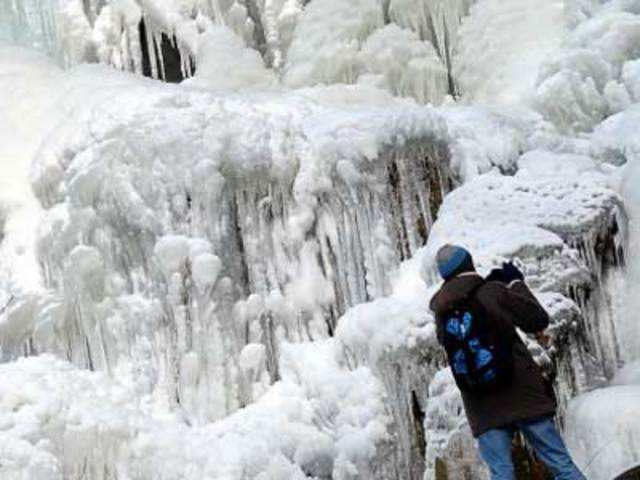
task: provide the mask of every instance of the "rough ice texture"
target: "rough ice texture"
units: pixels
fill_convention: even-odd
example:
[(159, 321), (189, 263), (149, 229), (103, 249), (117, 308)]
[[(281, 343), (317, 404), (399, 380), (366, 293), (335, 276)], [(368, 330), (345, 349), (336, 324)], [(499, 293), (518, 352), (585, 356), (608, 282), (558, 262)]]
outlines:
[[(393, 464), (400, 447), (388, 440), (396, 429), (386, 416), (386, 398), (366, 366), (348, 368), (342, 347), (313, 342), (303, 351), (284, 342), (321, 341), (335, 332), (337, 320), (350, 306), (390, 293), (390, 272), (426, 242), (436, 209), (449, 185), (446, 120), (434, 110), (396, 101), (378, 90), (361, 86), (320, 88), (275, 94), (266, 92), (223, 97), (182, 86), (165, 85), (96, 66), (82, 66), (65, 73), (57, 87), (65, 92), (52, 123), (55, 129), (40, 149), (30, 172), (35, 193), (45, 212), (35, 243), (47, 291), (17, 298), (1, 316), (3, 360), (49, 352), (82, 369), (101, 372), (155, 412), (173, 416), (167, 431), (106, 433), (104, 442), (124, 451), (128, 461), (114, 455), (86, 461), (106, 478), (113, 478), (118, 468), (139, 472), (139, 478), (179, 478), (181, 465), (207, 464), (189, 469), (190, 478), (242, 478), (242, 472), (274, 478), (305, 474), (347, 479), (356, 471), (371, 478), (387, 478), (405, 470)], [(292, 424), (292, 435), (281, 431), (284, 415), (301, 415), (306, 409), (298, 402), (286, 408), (289, 389), (304, 388), (304, 379), (312, 370), (327, 377), (309, 387), (313, 393), (325, 382), (328, 396), (349, 395), (342, 405), (310, 400), (321, 412), (308, 423), (341, 431), (326, 438)], [(245, 436), (223, 448), (244, 453), (229, 457), (230, 466), (216, 466), (202, 458), (224, 424), (248, 425)], [(68, 457), (56, 449), (55, 458), (65, 478), (81, 478), (84, 458)], [(341, 373), (325, 370), (333, 355)], [(166, 451), (175, 451), (176, 464), (165, 464)], [(318, 365), (294, 366), (302, 357)], [(290, 378), (290, 387), (271, 386)], [(141, 423), (154, 423), (145, 410)], [(352, 411), (354, 424), (341, 423)], [(342, 388), (336, 381), (342, 374), (347, 376)], [(279, 431), (283, 443), (271, 444)], [(359, 386), (353, 375), (365, 375)], [(243, 407), (240, 419), (230, 416)]]
[[(451, 106), (437, 111), (392, 99), (389, 93), (440, 103), (461, 81), (465, 97), (495, 102), (524, 99), (544, 51), (552, 49), (565, 27), (551, 2), (535, 3), (549, 14), (544, 28), (523, 22), (517, 6), (531, 7), (530, 2), (479, 2), (457, 38), (458, 25), (471, 1), (311, 2), (305, 10), (301, 1), (230, 2), (114, 2), (99, 11), (100, 2), (67, 1), (59, 15), (67, 36), (47, 39), (64, 53), (65, 63), (99, 61), (130, 71), (168, 80), (170, 51), (176, 56), (178, 78), (196, 77), (174, 88), (101, 68), (80, 68), (57, 78), (51, 124), (54, 128), (32, 168), (36, 199), (46, 210), (37, 245), (47, 290), (26, 295), (7, 280), (3, 261), (2, 297), (19, 293), (0, 317), (3, 360), (52, 352), (70, 364), (45, 356), (7, 364), (3, 459), (4, 476), (28, 474), (44, 478), (237, 479), (370, 478), (427, 479), (446, 470), (453, 479), (466, 470), (484, 479), (461, 409), (460, 399), (436, 344), (427, 302), (436, 287), (432, 256), (439, 243), (450, 239), (472, 247), (482, 272), (506, 258), (519, 257), (529, 282), (553, 317), (551, 349), (526, 339), (536, 359), (554, 374), (566, 425), (598, 425), (607, 418), (581, 406), (567, 407), (571, 397), (596, 386), (630, 381), (628, 370), (615, 374), (622, 358), (617, 309), (626, 221), (605, 173), (626, 162), (623, 194), (632, 200), (638, 148), (634, 129), (637, 97), (636, 6), (631, 1), (570, 1), (566, 17), (573, 29), (562, 50), (546, 63), (537, 86), (536, 114), (523, 107)], [(546, 41), (521, 59), (492, 44), (478, 53), (491, 62), (478, 62), (474, 48), (501, 36), (483, 33), (487, 25), (501, 25), (513, 13), (520, 19), (509, 28), (519, 49), (543, 28)], [(3, 250), (13, 258), (15, 205), (2, 200)], [(355, 84), (265, 92), (278, 77), (303, 79), (302, 84), (339, 82)], [(590, 441), (576, 447), (577, 461), (586, 466), (600, 445)], [(91, 424), (92, 389), (99, 390), (99, 425)], [(27, 391), (40, 416), (12, 401)], [(457, 79), (451, 58), (458, 46), (466, 57)], [(620, 456), (606, 465), (611, 471), (626, 468), (629, 457)], [(591, 130), (594, 136), (566, 137), (555, 131)], [(436, 213), (447, 191), (465, 183), (446, 200), (435, 225)], [(40, 380), (53, 375), (52, 396)], [(627, 313), (624, 334), (635, 331)], [(242, 93), (220, 95), (241, 86)]]
[(304, 86), (339, 83), (376, 85), (396, 95), (411, 97), (422, 103), (440, 103), (455, 90), (451, 72), (451, 59), (457, 37), (457, 28), (471, 1), (465, 0), (431, 2), (362, 0), (347, 2), (332, 0), (224, 0), (202, 1), (120, 0), (106, 3), (75, 0), (37, 2), (29, 0), (24, 4), (12, 4), (0, 10), (0, 16), (12, 29), (0, 32), (0, 37), (46, 50), (67, 66), (88, 62), (100, 62), (119, 69), (173, 82), (189, 79), (190, 83), (203, 87), (226, 89), (272, 85), (279, 81), (288, 86)]
[(292, 86), (314, 85), (321, 83), (361, 83), (378, 86), (396, 95), (412, 97), (423, 103), (440, 103), (449, 90), (448, 74), (440, 56), (431, 43), (412, 31), (391, 23), (383, 27), (383, 12), (378, 1), (369, 0), (349, 2), (330, 0), (320, 0), (310, 4), (302, 17), (289, 52), (284, 78), (286, 84)]
[(590, 131), (605, 118), (629, 106), (635, 93), (635, 62), (640, 56), (640, 15), (623, 2), (609, 2), (592, 11), (588, 19), (581, 22), (568, 36), (562, 49), (545, 62), (538, 77), (535, 101), (541, 111), (560, 128), (565, 131)]
[(154, 410), (152, 404), (104, 374), (81, 369), (49, 355), (29, 358), (0, 366), (4, 382), (0, 388), (1, 456), (0, 475), (7, 480), (30, 478), (42, 480), (137, 478), (154, 479), (232, 479), (287, 480), (329, 476), (341, 480), (348, 480), (351, 471), (357, 471), (371, 478), (382, 478), (376, 469), (381, 464), (375, 457), (381, 445), (388, 441), (386, 415), (379, 383), (366, 368), (351, 370), (340, 368), (332, 341), (321, 344), (289, 346), (282, 351), (283, 378), (255, 404), (215, 424), (192, 426), (180, 414)]
[(454, 76), (463, 99), (482, 103), (503, 104), (507, 105), (525, 101), (529, 102), (534, 88), (535, 76), (530, 73), (538, 71), (539, 66), (548, 55), (556, 50), (561, 42), (566, 30), (565, 3), (551, 0), (478, 0), (471, 8), (470, 15), (463, 20), (460, 30), (459, 45), (453, 61)]
[[(181, 356), (193, 350), (212, 368), (226, 372), (222, 378), (210, 372), (212, 382), (238, 382), (238, 391), (223, 389), (228, 398), (211, 401), (207, 418), (219, 416), (251, 401), (244, 392), (246, 382), (235, 363), (244, 344), (262, 341), (269, 349), (271, 379), (279, 378), (274, 353), (279, 339), (319, 339), (332, 332), (338, 317), (349, 306), (389, 292), (386, 272), (424, 243), (435, 205), (428, 185), (414, 186), (411, 175), (426, 177), (446, 165), (446, 126), (441, 117), (431, 110), (385, 102), (385, 108), (357, 107), (342, 110), (326, 105), (336, 97), (331, 90), (278, 96), (262, 94), (224, 98), (150, 83), (113, 73), (113, 82), (96, 91), (90, 79), (105, 76), (106, 70), (86, 67), (68, 74), (73, 94), (64, 100), (75, 112), (43, 146), (31, 172), (35, 191), (47, 211), (37, 240), (47, 286), (57, 292), (45, 302), (44, 312), (58, 312), (44, 324), (62, 322), (64, 332), (57, 338), (58, 352), (88, 368), (112, 369), (130, 356), (118, 351), (124, 343), (138, 352), (139, 361), (151, 368), (169, 403), (175, 402)], [(203, 279), (202, 266), (220, 261), (219, 273)], [(142, 323), (130, 324), (130, 302), (137, 304)], [(29, 326), (40, 322), (36, 314), (14, 338), (29, 336)], [(114, 100), (109, 93), (122, 85), (127, 87)], [(434, 186), (439, 192), (447, 181), (444, 175)], [(254, 293), (256, 300), (235, 303)], [(109, 327), (124, 321), (123, 331)], [(37, 340), (29, 348), (42, 350)], [(4, 350), (5, 358), (16, 353)]]
[(639, 447), (640, 443), (640, 385), (614, 386), (593, 391), (577, 398), (571, 406), (566, 421), (567, 443), (578, 458), (578, 462), (587, 478), (595, 480), (607, 480), (624, 473), (640, 463)]

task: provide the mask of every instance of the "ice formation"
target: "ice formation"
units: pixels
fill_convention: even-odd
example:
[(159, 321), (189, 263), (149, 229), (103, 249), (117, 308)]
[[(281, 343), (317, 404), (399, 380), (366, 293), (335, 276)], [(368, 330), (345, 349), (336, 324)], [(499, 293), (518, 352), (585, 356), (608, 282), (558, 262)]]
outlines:
[(543, 112), (561, 129), (571, 131), (589, 131), (611, 114), (615, 114), (637, 102), (632, 78), (637, 78), (634, 67), (640, 52), (640, 25), (635, 2), (608, 2), (598, 12), (576, 26), (566, 39), (563, 48), (545, 62), (538, 77), (535, 101)]
[(0, 438), (1, 478), (185, 480), (383, 479), (487, 478), (464, 418), (460, 398), (437, 345), (428, 300), (438, 284), (432, 258), (441, 243), (454, 240), (471, 248), (483, 273), (505, 259), (517, 259), (553, 320), (550, 347), (525, 338), (536, 358), (555, 379), (562, 427), (581, 467), (595, 480), (637, 465), (637, 321), (637, 297), (630, 287), (638, 277), (638, 140), (640, 80), (637, 3), (631, 0), (546, 2), (510, 1), (335, 0), (115, 1), (28, 1), (0, 5), (0, 37), (48, 51), (66, 70), (26, 50), (0, 46), (0, 89), (19, 88), (15, 96), (1, 96), (0, 289)]
[(0, 37), (36, 47), (51, 53), (67, 66), (88, 62), (100, 62), (119, 69), (173, 82), (196, 76), (195, 84), (224, 89), (273, 84), (280, 78), (285, 85), (296, 87), (338, 83), (360, 83), (377, 86), (397, 95), (412, 97), (423, 103), (440, 103), (455, 90), (451, 74), (456, 34), (460, 20), (468, 11), (470, 0), (444, 2), (359, 0), (351, 2), (336, 0), (280, 0), (144, 1), (128, 0), (85, 2), (81, 0), (39, 1), (29, 0), (25, 2), (10, 2), (0, 12), (8, 27), (0, 31)]
[[(640, 431), (637, 427), (640, 423), (638, 404), (640, 397), (639, 369), (637, 363), (630, 365), (615, 378), (612, 386), (596, 390), (581, 396), (574, 400), (567, 418), (568, 443), (578, 456), (587, 460), (583, 466), (586, 478), (607, 479), (624, 473), (640, 464), (638, 445), (640, 441)], [(594, 428), (598, 431), (598, 435), (593, 435)]]
[(472, 7), (472, 14), (465, 18), (460, 29), (459, 50), (454, 58), (454, 74), (462, 97), (468, 100), (483, 103), (487, 102), (507, 105), (523, 100), (522, 96), (529, 96), (536, 78), (530, 72), (537, 71), (541, 63), (552, 53), (556, 51), (566, 33), (567, 25), (565, 13), (566, 3), (549, 0), (515, 1), (493, 0), (478, 0)]

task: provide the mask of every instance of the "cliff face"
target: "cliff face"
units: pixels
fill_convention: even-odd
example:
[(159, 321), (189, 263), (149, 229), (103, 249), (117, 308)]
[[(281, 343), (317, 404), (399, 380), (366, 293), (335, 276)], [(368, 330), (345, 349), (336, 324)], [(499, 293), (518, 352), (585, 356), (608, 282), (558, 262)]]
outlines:
[[(606, 186), (606, 177), (596, 174), (578, 174), (570, 181), (551, 176), (532, 178), (524, 168), (514, 176), (487, 175), (462, 185), (446, 197), (432, 232), (433, 249), (444, 238), (465, 244), (477, 253), (481, 270), (500, 258), (518, 258), (530, 284), (552, 316), (551, 343), (542, 347), (534, 339), (527, 339), (531, 351), (553, 379), (560, 406), (560, 423), (569, 400), (579, 394), (606, 383), (621, 363), (619, 345), (614, 322), (624, 264), (626, 218), (619, 197)], [(393, 407), (394, 420), (405, 448), (400, 453), (407, 465), (417, 466), (411, 478), (422, 478), (420, 463), (426, 457), (427, 478), (485, 478), (487, 473), (475, 453), (474, 442), (466, 425), (460, 397), (432, 335), (416, 338), (408, 328), (406, 341), (385, 350), (383, 354), (373, 360), (373, 368), (382, 378)], [(540, 478), (530, 472), (540, 467), (523, 465), (523, 478)], [(428, 243), (423, 255), (428, 259), (432, 243)], [(527, 464), (528, 455), (523, 449), (521, 461)], [(420, 301), (428, 303), (428, 290)], [(346, 335), (347, 343), (354, 335)]]
[[(136, 402), (179, 416), (178, 424), (192, 440), (210, 435), (213, 422), (241, 418), (250, 423), (291, 387), (311, 406), (308, 421), (317, 426), (324, 441), (285, 454), (287, 465), (318, 477), (351, 478), (349, 472), (374, 478), (482, 478), (486, 473), (475, 453), (458, 396), (435, 340), (428, 300), (438, 284), (431, 257), (443, 241), (462, 242), (473, 251), (482, 272), (506, 258), (519, 258), (529, 282), (553, 316), (552, 344), (544, 348), (529, 340), (533, 352), (554, 378), (563, 413), (569, 399), (610, 379), (621, 360), (613, 318), (624, 259), (626, 220), (619, 197), (607, 186), (607, 178), (588, 157), (545, 150), (539, 136), (552, 136), (535, 115), (503, 116), (495, 112), (455, 109), (439, 111), (397, 104), (383, 95), (378, 106), (344, 108), (334, 103), (341, 92), (333, 87), (297, 95), (220, 98), (116, 75), (98, 92), (92, 79), (107, 72), (101, 69), (81, 69), (67, 76), (69, 116), (41, 148), (33, 168), (34, 190), (45, 211), (37, 242), (46, 291), (14, 299), (2, 318), (2, 354), (5, 361), (51, 353), (86, 371), (101, 372), (127, 388)], [(91, 453), (68, 459), (54, 437), (48, 437), (68, 479), (80, 474), (82, 461), (105, 466), (103, 478), (112, 478), (118, 461), (148, 479), (165, 446), (156, 443), (136, 461), (127, 459), (143, 431), (129, 423), (125, 431), (105, 429), (92, 442), (113, 445), (114, 453), (96, 460)], [(473, 126), (496, 130), (509, 145), (498, 158)], [(343, 413), (367, 390), (366, 422)], [(353, 378), (353, 385), (334, 396), (339, 384), (319, 373), (326, 362), (335, 378)], [(367, 455), (347, 446), (346, 431), (367, 439)], [(147, 406), (127, 420), (137, 425), (153, 420)], [(537, 468), (522, 450), (523, 472)], [(73, 379), (75, 374), (63, 369), (62, 378)]]

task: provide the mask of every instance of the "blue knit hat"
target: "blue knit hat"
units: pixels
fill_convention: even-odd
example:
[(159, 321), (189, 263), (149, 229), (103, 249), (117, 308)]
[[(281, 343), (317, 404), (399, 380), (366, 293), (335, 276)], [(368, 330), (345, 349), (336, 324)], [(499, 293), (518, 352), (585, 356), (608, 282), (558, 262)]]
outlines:
[(471, 271), (474, 269), (471, 254), (465, 248), (455, 245), (447, 244), (440, 248), (436, 256), (436, 261), (439, 272), (443, 279), (447, 280), (459, 273), (466, 271)]

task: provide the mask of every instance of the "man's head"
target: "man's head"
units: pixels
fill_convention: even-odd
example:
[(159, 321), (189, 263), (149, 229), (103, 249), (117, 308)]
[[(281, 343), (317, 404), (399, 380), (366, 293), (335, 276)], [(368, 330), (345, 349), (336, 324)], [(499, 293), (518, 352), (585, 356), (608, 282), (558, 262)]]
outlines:
[(440, 248), (436, 256), (436, 260), (438, 271), (445, 281), (465, 272), (474, 272), (475, 268), (471, 254), (465, 248), (455, 245), (447, 244)]

